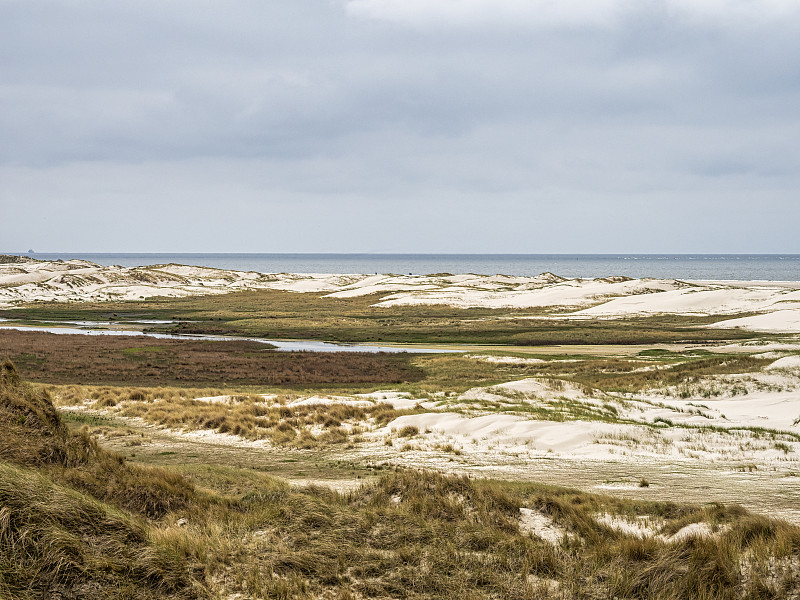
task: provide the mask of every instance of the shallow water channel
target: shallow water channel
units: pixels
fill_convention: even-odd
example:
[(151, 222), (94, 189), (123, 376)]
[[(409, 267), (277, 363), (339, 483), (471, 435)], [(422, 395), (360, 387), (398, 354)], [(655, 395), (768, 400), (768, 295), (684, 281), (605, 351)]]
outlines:
[[(186, 339), (218, 341), (250, 341), (272, 345), (276, 351), (294, 352), (298, 351), (321, 352), (363, 352), (376, 353), (380, 352), (395, 353), (405, 352), (416, 353), (452, 353), (452, 350), (428, 348), (420, 346), (383, 346), (363, 344), (343, 344), (311, 340), (279, 340), (245, 337), (207, 335), (195, 334), (172, 334), (149, 332), (133, 329), (110, 329), (100, 328), (108, 323), (84, 321), (68, 323), (93, 328), (28, 325), (16, 325), (9, 319), (0, 319), (0, 329), (9, 329), (21, 331), (34, 331), (58, 334), (99, 335), (126, 336), (143, 336), (161, 339)], [(137, 321), (137, 323), (153, 323), (157, 321)], [(157, 323), (169, 323), (164, 320)]]

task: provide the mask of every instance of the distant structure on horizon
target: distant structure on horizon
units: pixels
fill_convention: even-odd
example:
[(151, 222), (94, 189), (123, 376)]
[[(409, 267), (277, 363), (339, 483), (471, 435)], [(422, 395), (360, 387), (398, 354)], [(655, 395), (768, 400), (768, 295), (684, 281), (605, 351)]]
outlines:
[(34, 255), (35, 253), (33, 249), (29, 249), (27, 252), (28, 255)]

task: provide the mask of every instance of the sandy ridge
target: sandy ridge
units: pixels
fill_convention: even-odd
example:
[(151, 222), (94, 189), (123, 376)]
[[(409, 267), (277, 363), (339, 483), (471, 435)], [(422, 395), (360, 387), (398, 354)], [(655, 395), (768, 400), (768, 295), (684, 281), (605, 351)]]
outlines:
[(0, 262), (0, 306), (12, 306), (18, 303), (36, 301), (92, 301), (135, 300), (158, 296), (176, 297), (225, 293), (250, 289), (271, 289), (305, 293), (325, 293), (328, 297), (341, 298), (377, 294), (381, 297), (374, 305), (383, 307), (440, 304), (463, 308), (539, 309), (545, 318), (616, 318), (660, 314), (703, 315), (731, 315), (713, 327), (740, 327), (765, 331), (800, 332), (800, 282), (688, 282), (666, 279), (632, 279), (624, 277), (589, 279), (565, 279), (549, 272), (533, 277), (465, 274), (411, 275), (308, 274), (242, 272), (205, 267), (170, 264), (136, 267), (102, 266), (83, 260), (57, 261), (28, 260), (23, 262)]

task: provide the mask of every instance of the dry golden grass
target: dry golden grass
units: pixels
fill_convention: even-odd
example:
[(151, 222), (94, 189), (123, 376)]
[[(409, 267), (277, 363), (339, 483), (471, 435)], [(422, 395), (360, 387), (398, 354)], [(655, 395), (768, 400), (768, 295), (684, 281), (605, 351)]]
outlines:
[[(361, 433), (364, 427), (381, 427), (400, 416), (418, 413), (419, 409), (396, 409), (387, 404), (357, 406), (341, 404), (315, 404), (288, 406), (287, 402), (294, 399), (293, 395), (268, 396), (240, 393), (213, 388), (186, 389), (165, 387), (157, 388), (137, 388), (106, 386), (59, 385), (41, 387), (50, 393), (56, 405), (82, 408), (130, 418), (139, 418), (152, 425), (185, 431), (210, 430), (220, 433), (235, 435), (251, 440), (267, 440), (275, 445), (306, 449), (333, 444), (345, 444)], [(210, 402), (196, 398), (220, 397), (220, 402)]]
[(103, 450), (83, 432), (71, 434), (58, 416), (46, 392), (23, 383), (10, 363), (0, 364), (0, 424), (4, 429), (0, 451), (0, 596), (12, 598), (149, 598), (155, 596), (174, 598), (198, 597), (201, 583), (192, 576), (190, 564), (169, 549), (150, 540), (145, 525), (136, 517), (113, 508), (100, 500), (143, 516), (160, 517), (170, 511), (187, 507), (189, 502), (201, 504), (205, 501), (185, 479), (170, 472), (127, 465), (121, 458)]
[[(199, 388), (182, 388), (166, 386), (150, 387), (108, 386), (69, 384), (54, 385), (47, 384), (38, 386), (50, 393), (54, 405), (60, 407), (83, 405), (86, 401), (94, 401), (98, 408), (114, 407), (121, 402), (129, 401), (142, 402), (153, 402), (158, 400), (173, 401), (186, 400), (199, 397), (207, 397), (220, 396), (230, 392), (217, 387)], [(247, 398), (247, 394), (238, 394), (234, 393)]]
[(172, 545), (153, 536), (147, 523), (134, 516), (118, 510), (65, 484), (57, 482), (34, 469), (15, 466), (0, 460), (0, 597), (17, 600), (52, 598), (97, 600), (166, 598), (173, 599), (207, 598), (209, 594), (203, 582), (202, 565), (175, 551)]
[(286, 406), (275, 403), (267, 404), (246, 398), (229, 404), (213, 403), (191, 400), (160, 400), (152, 402), (129, 402), (117, 409), (117, 414), (127, 417), (139, 417), (150, 423), (173, 429), (194, 430), (209, 430), (241, 436), (250, 440), (267, 439), (274, 444), (310, 448), (321, 444), (346, 443), (351, 433), (358, 433), (360, 425), (367, 423), (380, 426), (400, 416), (417, 412), (413, 410), (397, 410), (386, 404), (361, 407), (336, 404), (328, 405), (317, 404), (313, 405)]
[[(397, 470), (346, 495), (315, 486), (294, 489), (273, 478), (243, 468), (204, 472), (204, 492), (170, 470), (133, 466), (100, 448), (84, 433), (70, 434), (43, 390), (23, 384), (9, 364), (0, 373), (0, 413), (4, 424), (18, 423), (6, 436), (0, 461), (0, 597), (19, 598), (335, 598), (477, 599), (482, 598), (618, 598), (666, 600), (792, 598), (800, 594), (800, 528), (778, 520), (752, 515), (740, 508), (714, 504), (702, 507), (626, 500), (536, 484), (493, 482), (412, 470)], [(602, 513), (634, 520), (644, 516), (659, 521), (659, 536), (639, 537), (611, 528), (597, 518)], [(530, 510), (566, 533), (560, 540), (547, 540), (522, 527), (521, 509)], [(294, 419), (317, 423), (332, 414), (307, 406), (302, 413), (275, 406), (280, 423)], [(717, 533), (669, 541), (668, 536), (693, 523), (706, 523)], [(342, 419), (363, 418), (356, 408), (339, 406)], [(242, 489), (229, 496), (230, 484), (232, 477)], [(146, 399), (133, 401), (132, 406), (156, 406)], [(335, 436), (341, 427), (331, 420), (328, 431)], [(241, 400), (242, 409), (257, 403)]]

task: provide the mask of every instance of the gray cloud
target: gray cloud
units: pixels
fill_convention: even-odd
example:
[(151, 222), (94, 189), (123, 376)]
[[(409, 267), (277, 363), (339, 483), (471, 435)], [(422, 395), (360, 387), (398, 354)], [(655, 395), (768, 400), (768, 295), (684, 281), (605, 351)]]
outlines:
[(786, 224), (799, 221), (800, 148), (800, 12), (789, 1), (673, 0), (548, 3), (531, 0), (300, 0), (280, 4), (237, 0), (223, 6), (186, 0), (172, 2), (0, 1), (0, 209), (0, 240), (5, 248), (52, 250), (584, 252), (796, 251)]

